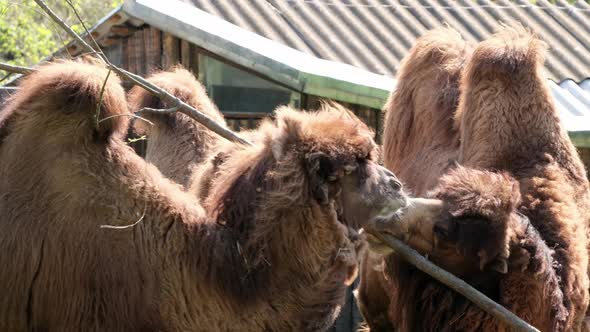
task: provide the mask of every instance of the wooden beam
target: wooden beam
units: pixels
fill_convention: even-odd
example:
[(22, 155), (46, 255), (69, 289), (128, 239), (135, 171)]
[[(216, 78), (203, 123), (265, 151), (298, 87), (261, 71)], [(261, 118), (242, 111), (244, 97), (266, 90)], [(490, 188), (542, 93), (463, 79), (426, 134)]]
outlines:
[(179, 63), (179, 43), (178, 38), (169, 33), (164, 32), (162, 38), (163, 51), (162, 56), (163, 57), (162, 64), (162, 68), (165, 70)]
[(118, 36), (125, 37), (129, 36), (134, 33), (137, 29), (132, 27), (126, 26), (112, 26), (110, 29), (110, 34)]
[(180, 62), (184, 67), (185, 69), (190, 70), (191, 62), (191, 51), (190, 53), (191, 46), (189, 42), (181, 38), (180, 43)]
[(144, 40), (145, 56), (146, 70), (148, 74), (154, 70), (162, 68), (162, 37), (161, 39), (162, 32), (158, 29), (150, 26), (150, 27), (144, 29)]

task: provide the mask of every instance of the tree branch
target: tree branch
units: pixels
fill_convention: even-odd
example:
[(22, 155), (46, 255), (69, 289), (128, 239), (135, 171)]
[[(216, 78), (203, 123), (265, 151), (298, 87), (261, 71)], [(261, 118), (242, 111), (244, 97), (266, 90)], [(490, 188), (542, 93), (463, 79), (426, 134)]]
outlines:
[(380, 240), (385, 244), (395, 250), (396, 254), (422, 271), (441, 282), (462, 295), (488, 313), (512, 327), (517, 331), (530, 332), (539, 332), (539, 330), (529, 324), (502, 306), (492, 300), (464, 281), (460, 279), (431, 262), (401, 241), (390, 235), (368, 229), (366, 231)]
[(27, 74), (33, 71), (33, 69), (31, 68), (20, 66), (12, 65), (5, 63), (0, 63), (0, 70), (2, 70), (11, 73)]
[(158, 109), (146, 107), (143, 108), (136, 112), (138, 113), (142, 113), (144, 112), (149, 113), (162, 114), (166, 114), (173, 113), (178, 111), (178, 107), (174, 107), (166, 109)]

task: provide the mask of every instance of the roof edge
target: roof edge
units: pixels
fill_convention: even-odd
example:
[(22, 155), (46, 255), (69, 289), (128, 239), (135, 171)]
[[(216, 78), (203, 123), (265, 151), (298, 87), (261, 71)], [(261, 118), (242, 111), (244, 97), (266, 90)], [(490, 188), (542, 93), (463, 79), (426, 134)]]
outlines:
[(347, 102), (360, 104), (375, 108), (381, 108), (394, 85), (394, 79), (383, 75), (379, 75), (350, 65), (321, 59), (289, 47), (239, 27), (216, 16), (177, 0), (170, 0), (165, 3), (157, 0), (125, 0), (123, 8), (126, 13), (162, 30), (171, 32), (178, 37), (196, 44), (235, 63), (244, 66), (285, 85), (297, 91)]

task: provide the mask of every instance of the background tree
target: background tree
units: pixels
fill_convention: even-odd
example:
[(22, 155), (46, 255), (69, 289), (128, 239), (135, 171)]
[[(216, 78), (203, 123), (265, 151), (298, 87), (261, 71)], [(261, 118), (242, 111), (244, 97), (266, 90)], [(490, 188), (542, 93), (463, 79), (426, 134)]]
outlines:
[[(37, 63), (69, 42), (71, 38), (49, 18), (32, 0), (0, 0), (0, 62), (25, 66), (31, 66)], [(122, 4), (123, 0), (45, 0), (76, 32), (83, 32), (83, 28), (67, 1), (74, 5), (88, 28), (93, 25), (110, 11)], [(0, 71), (0, 82), (7, 77), (8, 73)]]

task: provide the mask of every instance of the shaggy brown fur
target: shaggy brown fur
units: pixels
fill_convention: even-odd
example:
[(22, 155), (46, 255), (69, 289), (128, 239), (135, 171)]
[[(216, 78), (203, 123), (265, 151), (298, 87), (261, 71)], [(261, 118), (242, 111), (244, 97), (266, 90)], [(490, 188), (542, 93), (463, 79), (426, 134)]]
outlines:
[(531, 221), (549, 247), (554, 248), (556, 259), (560, 266), (557, 270), (560, 278), (560, 286), (565, 294), (564, 301), (568, 314), (566, 329), (578, 329), (583, 319), (589, 302), (588, 259), (588, 223), (590, 219), (590, 202), (588, 182), (583, 164), (560, 121), (546, 81), (540, 73), (544, 59), (545, 46), (540, 40), (517, 29), (508, 29), (482, 44), (474, 51), (474, 59), (467, 68), (463, 83), (466, 88), (456, 116), (461, 128), (461, 139), (460, 160), (463, 165), (511, 171), (521, 184), (523, 203), (519, 208)]
[[(418, 39), (404, 60), (398, 73), (396, 89), (391, 94), (384, 108), (385, 112), (383, 143), (383, 164), (397, 175), (414, 195), (423, 195), (434, 187), (450, 162), (456, 159), (459, 147), (459, 134), (453, 123), (453, 116), (459, 101), (461, 72), (470, 53), (470, 47), (457, 32), (448, 28), (431, 30)], [(361, 264), (361, 281), (357, 292), (361, 311), (371, 327), (381, 326), (384, 331), (392, 330), (387, 314), (390, 296), (383, 286), (386, 282), (380, 270), (374, 270), (381, 260), (381, 256), (373, 257), (367, 253)]]
[[(501, 32), (477, 46), (462, 78), (462, 96), (456, 116), (456, 126), (461, 129), (461, 143), (458, 162), (468, 168), (459, 167), (442, 178), (437, 189), (431, 195), (444, 202), (443, 208), (434, 209), (430, 216), (415, 219), (409, 214), (396, 226), (405, 230), (403, 236), (411, 245), (429, 254), (430, 259), (455, 273), (542, 331), (580, 330), (588, 304), (588, 225), (590, 214), (589, 187), (581, 161), (560, 122), (544, 78), (539, 72), (542, 65), (544, 44), (520, 28), (504, 28)], [(507, 327), (449, 289), (391, 255), (386, 261), (385, 273), (390, 282), (390, 320), (403, 331), (504, 331)], [(474, 167), (510, 173), (520, 183), (516, 187), (507, 175), (476, 171)]]
[[(225, 140), (221, 141), (218, 141), (216, 145), (209, 150), (208, 157), (195, 168), (189, 182), (188, 192), (189, 192), (199, 199), (206, 209), (209, 210), (206, 199), (209, 195), (209, 192), (213, 183), (220, 176), (219, 171), (222, 164), (231, 156), (233, 152), (240, 149), (239, 145), (230, 141)], [(255, 129), (253, 130), (244, 130), (240, 131), (239, 136), (251, 142), (256, 142), (264, 136)]]
[(384, 108), (385, 112), (383, 143), (383, 154), (384, 164), (409, 185), (408, 189), (415, 195), (421, 195), (435, 186), (440, 176), (451, 160), (455, 160), (459, 144), (458, 132), (453, 125), (453, 115), (459, 102), (460, 86), (460, 75), (471, 49), (456, 31), (446, 28), (441, 28), (430, 31), (418, 39), (402, 63), (397, 78), (397, 86), (390, 96)]
[[(209, 152), (223, 139), (194, 120), (179, 112), (167, 114), (157, 114), (149, 112), (142, 112), (141, 116), (153, 122), (154, 126), (140, 120), (134, 121), (134, 129), (139, 134), (144, 134), (148, 137), (147, 149), (145, 158), (156, 166), (165, 176), (187, 188), (190, 184), (190, 179), (196, 171), (197, 166), (207, 158)], [(226, 126), (224, 117), (208, 97), (204, 88), (189, 71), (179, 66), (168, 71), (156, 73), (149, 77), (148, 81), (157, 85), (208, 116), (223, 126)], [(134, 87), (129, 93), (129, 100), (131, 111), (136, 112), (145, 107), (159, 109), (165, 109), (171, 107), (141, 87)]]
[[(418, 210), (419, 216), (413, 216), (411, 211), (400, 221), (397, 235), (437, 264), (460, 277), (519, 316), (543, 331), (564, 331), (568, 314), (558, 276), (559, 266), (554, 251), (550, 249), (527, 217), (521, 214), (517, 209), (521, 202), (519, 183), (506, 174), (458, 167), (442, 177), (438, 186), (429, 196), (437, 199), (434, 206), (419, 201), (409, 210)], [(401, 331), (503, 331), (510, 330), (502, 322), (488, 315), (476, 305), (401, 260), (393, 254), (386, 259), (385, 272), (389, 277), (392, 302), (389, 315)]]
[[(357, 119), (332, 108), (316, 113), (302, 113), (287, 109), (278, 112), (276, 122), (267, 121), (260, 129), (260, 144), (237, 149), (220, 168), (221, 180), (214, 183), (209, 199), (216, 218), (208, 218), (195, 199), (134, 153), (121, 139), (126, 130), (128, 112), (123, 90), (113, 74), (106, 85), (99, 118), (121, 114), (96, 126), (96, 107), (107, 70), (101, 66), (66, 61), (44, 65), (23, 80), (21, 87), (0, 118), (0, 251), (0, 294), (0, 331), (42, 330), (47, 331), (154, 331), (318, 331), (329, 327), (336, 315), (357, 262), (360, 241), (348, 225), (370, 218), (385, 206), (405, 204), (394, 175), (374, 163), (375, 147), (370, 130)], [(136, 223), (133, 227), (121, 229), (100, 228), (104, 223), (120, 226)]]

